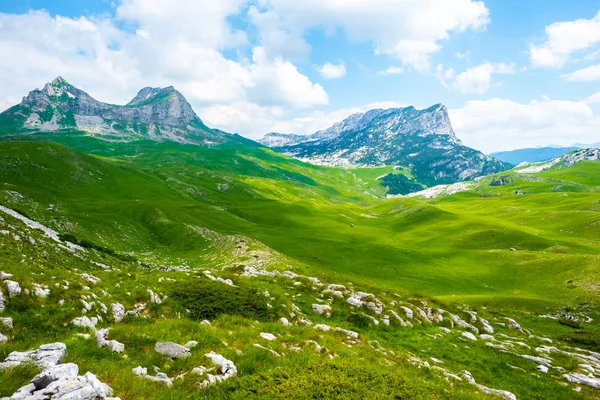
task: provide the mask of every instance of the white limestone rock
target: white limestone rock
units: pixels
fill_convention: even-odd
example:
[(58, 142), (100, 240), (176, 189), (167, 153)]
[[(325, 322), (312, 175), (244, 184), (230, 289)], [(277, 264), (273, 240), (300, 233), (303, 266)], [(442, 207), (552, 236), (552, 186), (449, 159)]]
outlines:
[(177, 358), (185, 358), (191, 355), (190, 349), (188, 348), (172, 342), (157, 342), (154, 349), (158, 353), (174, 359)]

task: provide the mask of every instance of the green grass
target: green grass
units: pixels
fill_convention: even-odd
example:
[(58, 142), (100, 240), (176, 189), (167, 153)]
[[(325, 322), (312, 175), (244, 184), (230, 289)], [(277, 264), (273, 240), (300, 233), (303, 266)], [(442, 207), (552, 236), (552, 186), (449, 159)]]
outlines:
[[(391, 168), (347, 170), (310, 165), (237, 141), (210, 148), (153, 142), (103, 142), (90, 137), (56, 135), (53, 142), (37, 141), (0, 141), (0, 203), (50, 227), (88, 250), (83, 260), (41, 239), (38, 232), (23, 231), (37, 242), (0, 234), (1, 268), (14, 274), (25, 288), (36, 282), (49, 284), (53, 293), (45, 300), (24, 295), (10, 301), (5, 314), (16, 320), (9, 344), (0, 346), (0, 359), (13, 350), (25, 350), (56, 339), (67, 342), (70, 360), (97, 374), (124, 399), (281, 397), (310, 398), (483, 398), (481, 392), (463, 382), (450, 386), (440, 374), (408, 364), (410, 354), (441, 359), (455, 374), (467, 368), (480, 383), (515, 393), (518, 398), (560, 399), (598, 397), (586, 387), (580, 395), (561, 385), (560, 374), (539, 375), (530, 361), (489, 348), (483, 342), (465, 343), (457, 331), (439, 337), (439, 327), (418, 325), (411, 329), (372, 325), (369, 318), (349, 308), (343, 299), (332, 299), (333, 318), (318, 317), (310, 310), (317, 298), (326, 302), (305, 278), (291, 280), (280, 277), (240, 278), (244, 266), (295, 272), (377, 294), (387, 308), (393, 299), (416, 305), (421, 298), (431, 306), (460, 312), (468, 307), (498, 324), (504, 316), (513, 317), (534, 334), (548, 336), (558, 343), (594, 349), (598, 346), (600, 234), (600, 205), (598, 198), (600, 162), (583, 162), (573, 167), (524, 176), (507, 172), (480, 180), (470, 192), (429, 200), (401, 198), (388, 199), (376, 178), (394, 172)], [(68, 322), (81, 314), (80, 296), (87, 293), (85, 286), (107, 304), (117, 300), (131, 310), (139, 302), (148, 302), (147, 288), (169, 296), (163, 304), (149, 304), (140, 317), (129, 316), (120, 324), (111, 324), (110, 338), (124, 342), (128, 359), (110, 353), (73, 334), (85, 332), (73, 328)], [(237, 364), (240, 376), (204, 391), (197, 390), (198, 379), (188, 375), (169, 390), (130, 374), (131, 367), (156, 365), (173, 377), (200, 365), (209, 366), (203, 353), (216, 350)], [(324, 333), (299, 325), (288, 328), (276, 323), (279, 317), (288, 317), (293, 303), (315, 322), (360, 331), (361, 343), (348, 348), (338, 333)], [(188, 360), (170, 361), (152, 351), (155, 341), (200, 342)], [(593, 317), (593, 322), (570, 326), (538, 315), (553, 314), (566, 307)], [(32, 370), (0, 373), (0, 395), (8, 395), (30, 378)], [(254, 346), (261, 331), (282, 335), (276, 342), (261, 343), (286, 356), (280, 358)], [(206, 269), (236, 284), (233, 288), (195, 274)], [(100, 277), (101, 283), (91, 286), (77, 276), (82, 270)], [(511, 175), (511, 182), (504, 186), (489, 186), (500, 175)], [(375, 340), (397, 355), (384, 355), (368, 342)], [(328, 350), (318, 353), (304, 343), (313, 339)], [(566, 368), (578, 368), (576, 360), (555, 358)], [(113, 266), (113, 271), (103, 271), (87, 259)], [(164, 272), (166, 266), (186, 266), (191, 270)], [(2, 214), (7, 225), (20, 226), (16, 220)], [(534, 340), (519, 334), (518, 338), (536, 347)], [(198, 320), (208, 318), (214, 323), (206, 328)], [(72, 282), (67, 290), (59, 286), (65, 279)], [(283, 345), (301, 345), (298, 353)], [(498, 332), (516, 334), (496, 325)]]

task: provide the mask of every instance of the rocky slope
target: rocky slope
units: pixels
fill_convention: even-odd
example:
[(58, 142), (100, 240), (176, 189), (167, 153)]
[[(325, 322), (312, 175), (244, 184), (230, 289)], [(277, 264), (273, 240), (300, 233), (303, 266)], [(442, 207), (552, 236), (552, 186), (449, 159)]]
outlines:
[(590, 148), (588, 149), (584, 149), (571, 152), (546, 162), (536, 163), (523, 163), (515, 168), (515, 172), (520, 174), (527, 173), (532, 173), (544, 171), (553, 167), (558, 168), (564, 168), (569, 167), (581, 161), (594, 161), (600, 159), (600, 150), (595, 148)]
[(77, 131), (111, 140), (133, 140), (137, 139), (168, 140), (185, 143), (212, 144), (225, 141), (230, 136), (206, 127), (183, 96), (172, 87), (162, 88), (144, 88), (127, 104), (123, 106), (103, 103), (95, 99), (85, 92), (71, 85), (60, 76), (40, 89), (33, 90), (17, 105), (0, 114), (0, 132), (8, 134), (42, 132)]
[(279, 134), (269, 134), (258, 142), (271, 147), (278, 151), (312, 163), (336, 166), (367, 166), (400, 165), (411, 167), (413, 174), (419, 181), (428, 185), (468, 180), (478, 176), (497, 172), (509, 168), (508, 164), (503, 163), (476, 150), (464, 146), (456, 136), (451, 124), (446, 107), (438, 104), (422, 111), (411, 107), (384, 110), (379, 109), (360, 114), (355, 114), (327, 129), (308, 136), (293, 136), (288, 139)]

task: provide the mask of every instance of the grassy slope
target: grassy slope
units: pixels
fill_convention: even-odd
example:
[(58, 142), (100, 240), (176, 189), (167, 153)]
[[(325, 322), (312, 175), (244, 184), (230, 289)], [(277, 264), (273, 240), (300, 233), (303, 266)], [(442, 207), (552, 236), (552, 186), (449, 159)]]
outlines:
[[(367, 290), (430, 298), (451, 306), (468, 304), (475, 309), (518, 316), (539, 331), (557, 338), (573, 330), (554, 321), (534, 319), (528, 315), (549, 312), (565, 307), (591, 303), (596, 317), (598, 245), (598, 181), (600, 163), (582, 163), (570, 169), (544, 172), (533, 177), (518, 177), (508, 186), (490, 188), (484, 179), (474, 192), (426, 201), (411, 199), (379, 200), (383, 193), (364, 171), (350, 171), (306, 165), (259, 148), (240, 149), (229, 145), (211, 149), (171, 144), (139, 143), (103, 143), (90, 138), (58, 138), (53, 138), (92, 155), (87, 155), (59, 145), (41, 142), (0, 142), (0, 202), (58, 230), (123, 253), (131, 253), (148, 263), (210, 267), (228, 263), (215, 248), (215, 241), (198, 234), (197, 227), (207, 228), (221, 235), (217, 243), (224, 243), (229, 236), (242, 234), (263, 244), (282, 256), (281, 263), (342, 283), (349, 280)], [(536, 391), (548, 398), (568, 398), (556, 384), (521, 376), (516, 377), (501, 369), (506, 362), (531, 369), (519, 359), (497, 357), (481, 345), (453, 351), (451, 346), (435, 345), (425, 333), (374, 331), (370, 334), (395, 349), (427, 350), (462, 369), (468, 361), (488, 382), (534, 399)], [(270, 378), (279, 382), (284, 378), (272, 370), (274, 360), (261, 360), (257, 371), (246, 371), (242, 378), (214, 390), (226, 397), (225, 390), (262, 390)], [(359, 382), (347, 378), (362, 368), (350, 354), (335, 368), (349, 380), (348, 386), (360, 388)], [(318, 360), (286, 361), (283, 371), (291, 371), (309, 364), (308, 372), (332, 368)], [(84, 345), (71, 356), (90, 368), (110, 362), (102, 352), (90, 362)], [(119, 372), (137, 365), (122, 361), (122, 365), (116, 369), (110, 383), (124, 392), (139, 390), (118, 379)], [(126, 342), (128, 326), (115, 330), (115, 335), (129, 347), (145, 348), (143, 343)], [(184, 321), (173, 333), (181, 343), (189, 339)], [(16, 269), (20, 256), (4, 253), (5, 266)], [(302, 390), (317, 384), (312, 373), (294, 372), (306, 380)], [(172, 328), (172, 321), (146, 327), (149, 333)], [(425, 388), (399, 382), (399, 386), (407, 384), (407, 398)], [(430, 393), (446, 398), (443, 387), (434, 382)], [(218, 329), (223, 333), (236, 323), (224, 319)], [(21, 348), (39, 343), (33, 338), (20, 343)], [(268, 291), (284, 293), (282, 287), (270, 285)], [(402, 367), (402, 373), (411, 379), (412, 369)], [(155, 283), (159, 273), (143, 278)], [(526, 186), (527, 195), (514, 195)], [(595, 321), (585, 329), (596, 331)], [(165, 336), (156, 332), (156, 340)]]

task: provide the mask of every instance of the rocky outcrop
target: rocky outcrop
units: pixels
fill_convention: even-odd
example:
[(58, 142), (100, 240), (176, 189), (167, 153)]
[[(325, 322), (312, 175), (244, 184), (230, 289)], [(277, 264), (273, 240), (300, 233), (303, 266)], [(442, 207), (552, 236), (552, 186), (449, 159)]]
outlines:
[(37, 349), (23, 352), (13, 352), (8, 355), (4, 362), (0, 363), (0, 370), (14, 367), (29, 363), (33, 364), (41, 368), (48, 368), (56, 365), (62, 361), (66, 354), (66, 345), (63, 343), (44, 344)]

